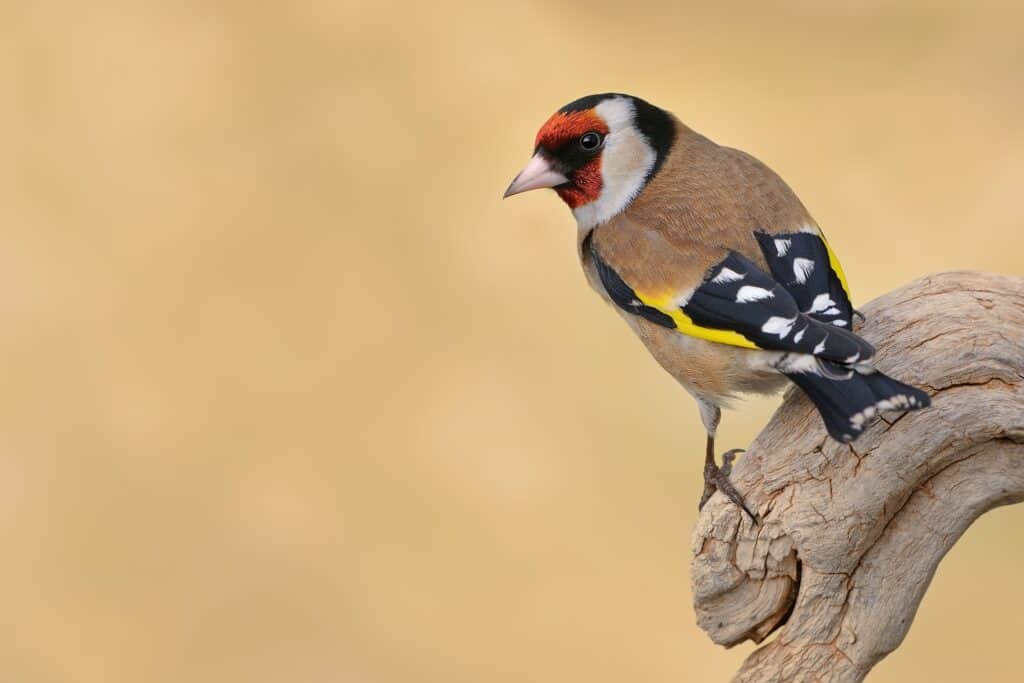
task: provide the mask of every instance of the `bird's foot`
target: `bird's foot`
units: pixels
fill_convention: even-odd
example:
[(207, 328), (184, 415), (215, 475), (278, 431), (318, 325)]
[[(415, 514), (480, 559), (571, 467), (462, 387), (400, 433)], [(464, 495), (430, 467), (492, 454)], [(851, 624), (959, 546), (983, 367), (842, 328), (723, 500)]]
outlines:
[(707, 501), (716, 491), (720, 491), (747, 514), (755, 523), (759, 523), (759, 518), (748, 508), (743, 499), (730, 480), (732, 465), (737, 454), (746, 451), (740, 448), (730, 450), (723, 454), (721, 468), (715, 463), (713, 457), (709, 457), (706, 461), (704, 469), (704, 491), (698, 506), (699, 511), (703, 508)]

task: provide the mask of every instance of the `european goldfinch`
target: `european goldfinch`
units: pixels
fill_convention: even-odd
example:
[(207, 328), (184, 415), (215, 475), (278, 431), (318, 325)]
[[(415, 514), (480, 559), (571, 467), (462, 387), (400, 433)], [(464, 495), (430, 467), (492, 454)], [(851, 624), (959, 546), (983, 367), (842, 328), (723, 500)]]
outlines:
[(857, 439), (873, 416), (882, 411), (919, 409), (930, 404), (929, 395), (872, 368), (873, 346), (851, 331), (854, 313), (844, 272), (819, 227), (787, 184), (764, 164), (744, 152), (719, 145), (685, 126), (672, 114), (633, 96), (610, 93), (586, 96), (561, 108), (539, 129), (532, 158), (507, 189), (504, 197), (539, 188), (553, 188), (574, 214), (578, 227), (578, 254), (589, 285), (618, 311), (658, 362), (695, 398), (707, 434), (702, 507), (717, 488), (755, 519), (727, 477), (737, 448), (725, 454), (722, 467), (715, 464), (714, 441), (723, 408), (739, 393), (774, 393), (788, 380), (799, 386), (816, 406), (831, 437), (844, 443)]

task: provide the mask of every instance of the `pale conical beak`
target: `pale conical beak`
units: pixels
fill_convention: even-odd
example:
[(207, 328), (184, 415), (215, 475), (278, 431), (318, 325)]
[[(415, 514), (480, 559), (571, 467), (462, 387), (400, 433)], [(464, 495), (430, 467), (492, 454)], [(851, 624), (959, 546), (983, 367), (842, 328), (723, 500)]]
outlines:
[(549, 188), (564, 184), (569, 181), (567, 177), (551, 168), (551, 164), (538, 153), (534, 155), (525, 167), (514, 179), (505, 192), (503, 198), (531, 190), (543, 188)]

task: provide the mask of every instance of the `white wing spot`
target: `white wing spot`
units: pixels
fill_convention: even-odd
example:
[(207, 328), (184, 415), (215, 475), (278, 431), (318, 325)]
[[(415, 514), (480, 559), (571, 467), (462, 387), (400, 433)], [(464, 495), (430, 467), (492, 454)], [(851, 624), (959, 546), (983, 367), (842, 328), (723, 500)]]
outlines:
[(776, 334), (781, 340), (789, 334), (798, 317), (787, 318), (776, 316), (771, 316), (762, 326), (761, 331), (767, 334)]
[(837, 320), (831, 321), (831, 325), (832, 324), (838, 327), (845, 327), (847, 324), (845, 320), (839, 319)]
[(727, 267), (723, 267), (719, 273), (711, 281), (717, 284), (723, 284), (740, 280), (745, 277), (745, 273), (739, 273)]
[(808, 328), (804, 327), (799, 331), (796, 334), (793, 339), (794, 343), (799, 343), (803, 337)]
[(794, 259), (793, 264), (793, 270), (795, 279), (797, 283), (804, 284), (813, 272), (815, 268), (815, 263), (810, 259), (799, 257)]
[(812, 352), (815, 356), (821, 353), (825, 350), (825, 344), (826, 338), (821, 340), (815, 347)]
[(774, 245), (776, 249), (778, 257), (783, 257), (788, 251), (791, 245), (791, 239), (774, 239)]
[(882, 411), (903, 410), (915, 405), (917, 402), (915, 397), (902, 394), (896, 394), (887, 399), (882, 400), (851, 416), (850, 421), (851, 425), (860, 431), (866, 421), (878, 413)]
[(736, 297), (736, 303), (747, 303), (754, 302), (766, 299), (773, 298), (774, 294), (769, 290), (759, 287), (746, 285), (739, 288)]
[[(830, 297), (828, 293), (824, 293), (816, 296), (812, 303), (811, 307), (807, 313), (817, 313), (825, 311), (830, 307), (835, 307), (835, 302)], [(835, 313), (839, 313), (837, 309)]]
[(850, 420), (852, 426), (859, 431), (863, 428), (864, 423), (878, 412), (878, 409), (874, 406), (870, 406), (852, 416)]

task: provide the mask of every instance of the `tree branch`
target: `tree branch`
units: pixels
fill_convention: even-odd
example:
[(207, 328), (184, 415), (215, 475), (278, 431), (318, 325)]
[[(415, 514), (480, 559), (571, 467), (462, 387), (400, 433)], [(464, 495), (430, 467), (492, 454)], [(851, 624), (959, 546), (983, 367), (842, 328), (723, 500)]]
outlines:
[(698, 622), (715, 642), (729, 647), (747, 639), (759, 642), (778, 627), (778, 636), (749, 656), (736, 676), (736, 681), (862, 680), (870, 668), (901, 644), (940, 560), (975, 519), (994, 507), (1024, 501), (1024, 279), (971, 272), (952, 272), (922, 278), (863, 307), (868, 321), (859, 332), (878, 348), (877, 367), (902, 380), (927, 389), (933, 396), (933, 407), (915, 413), (882, 415), (853, 445), (829, 440), (812, 405), (794, 389), (733, 471), (733, 481), (764, 520), (756, 527), (721, 495), (715, 495), (700, 514), (693, 538), (692, 583)]

